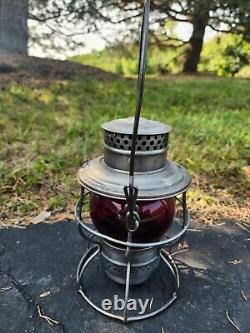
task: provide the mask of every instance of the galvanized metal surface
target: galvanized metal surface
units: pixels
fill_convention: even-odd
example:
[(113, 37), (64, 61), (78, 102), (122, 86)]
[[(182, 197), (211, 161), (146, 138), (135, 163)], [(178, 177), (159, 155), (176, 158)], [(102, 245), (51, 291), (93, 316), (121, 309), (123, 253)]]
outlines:
[[(135, 156), (134, 171), (137, 172), (146, 172), (156, 170), (164, 167), (166, 158), (166, 150), (162, 150), (157, 152), (153, 151), (149, 152), (137, 152)], [(130, 158), (130, 151), (125, 152), (117, 149), (116, 150), (105, 147), (104, 154), (104, 160), (107, 165), (112, 168), (127, 171), (129, 170)]]
[[(165, 165), (163, 168), (152, 171), (146, 173), (142, 172), (135, 172), (135, 186), (138, 187), (138, 200), (147, 200), (160, 199), (175, 196), (185, 191), (189, 186), (191, 182), (191, 179), (186, 170), (181, 166), (172, 161), (166, 160)], [(78, 179), (79, 183), (90, 191), (111, 198), (124, 199), (124, 187), (128, 182), (129, 176), (128, 172), (122, 170), (114, 169), (105, 164), (102, 156), (85, 163), (78, 173)]]
[(104, 138), (104, 160), (107, 165), (113, 168), (132, 172), (131, 171), (131, 158), (133, 158), (133, 176), (136, 171), (145, 172), (155, 170), (163, 167), (165, 163), (166, 154), (168, 147), (169, 133), (171, 129), (167, 126), (159, 122), (149, 120), (141, 118), (139, 128), (142, 134), (138, 134), (136, 137), (136, 141), (135, 150), (132, 155), (133, 141), (133, 122), (134, 118), (128, 118), (126, 119), (120, 119), (112, 121), (103, 125), (105, 129)]
[[(130, 285), (135, 285), (140, 284), (146, 281), (157, 267), (159, 262), (159, 252), (157, 248), (152, 248), (148, 247), (143, 249), (131, 249), (130, 252), (131, 272), (130, 273)], [(109, 242), (104, 241), (102, 244), (102, 248), (101, 252), (102, 262), (105, 272), (111, 280), (124, 285), (126, 284), (126, 269), (127, 271), (126, 252), (123, 247), (116, 246)]]
[[(138, 135), (136, 145), (136, 152), (145, 152), (162, 150), (167, 148), (168, 144), (168, 134), (157, 134), (155, 135)], [(128, 134), (122, 134), (118, 132), (111, 132), (105, 131), (104, 137), (105, 147), (113, 148), (118, 149), (122, 151), (127, 151), (131, 152), (132, 142), (132, 135)]]
[[(171, 127), (160, 122), (151, 120), (141, 117), (138, 129), (138, 131), (137, 135), (158, 135), (170, 133), (172, 131), (172, 127)], [(130, 118), (118, 119), (104, 123), (102, 126), (103, 129), (110, 132), (117, 133), (132, 135), (133, 133), (134, 117), (128, 117)]]

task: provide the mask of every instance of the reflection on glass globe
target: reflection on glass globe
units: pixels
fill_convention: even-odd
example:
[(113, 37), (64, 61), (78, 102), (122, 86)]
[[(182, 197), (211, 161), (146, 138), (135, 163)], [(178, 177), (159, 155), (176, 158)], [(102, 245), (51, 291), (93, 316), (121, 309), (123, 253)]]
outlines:
[[(159, 240), (169, 228), (173, 221), (175, 213), (175, 197), (160, 200), (150, 201), (137, 201), (138, 211), (141, 220), (138, 230), (133, 235), (133, 241), (145, 243)], [(112, 199), (96, 194), (91, 193), (90, 198), (90, 215), (93, 222), (99, 232), (120, 240), (125, 241), (127, 240), (127, 231), (125, 225), (125, 213), (126, 215), (125, 207), (126, 203), (125, 200)]]

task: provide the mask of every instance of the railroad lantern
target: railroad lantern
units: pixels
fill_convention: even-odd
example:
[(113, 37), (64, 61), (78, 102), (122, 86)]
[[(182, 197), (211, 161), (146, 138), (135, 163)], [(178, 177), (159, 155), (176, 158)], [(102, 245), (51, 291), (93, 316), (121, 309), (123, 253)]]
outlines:
[[(179, 279), (178, 270), (170, 253), (165, 248), (169, 249), (182, 241), (185, 236), (189, 222), (189, 216), (186, 204), (186, 193), (191, 181), (190, 177), (183, 167), (168, 159), (168, 146), (171, 127), (160, 122), (147, 119), (140, 117), (142, 101), (147, 45), (148, 21), (149, 17), (150, 1), (146, 0), (144, 10), (141, 39), (137, 103), (135, 117), (113, 120), (102, 125), (104, 137), (104, 148), (103, 155), (85, 162), (78, 172), (78, 180), (81, 186), (81, 195), (76, 207), (76, 217), (81, 234), (89, 239), (92, 244), (85, 253), (79, 264), (77, 272), (77, 280), (80, 286), (80, 292), (86, 301), (98, 311), (106, 315), (126, 322), (150, 317), (166, 309), (177, 297), (177, 291), (179, 287)], [(87, 272), (87, 266), (93, 264), (96, 257), (100, 258), (104, 273), (114, 282), (125, 286), (125, 305), (128, 299), (131, 286), (146, 283), (161, 261), (165, 264), (175, 278), (175, 289), (171, 299), (156, 310), (145, 315), (131, 317), (125, 307), (123, 317), (104, 310), (90, 300), (81, 282), (82, 278)], [(170, 235), (169, 231), (175, 222), (176, 201), (181, 203), (183, 212), (182, 217), (183, 221), (175, 233)], [(85, 197), (88, 197), (90, 214), (92, 225), (83, 221), (81, 213)]]

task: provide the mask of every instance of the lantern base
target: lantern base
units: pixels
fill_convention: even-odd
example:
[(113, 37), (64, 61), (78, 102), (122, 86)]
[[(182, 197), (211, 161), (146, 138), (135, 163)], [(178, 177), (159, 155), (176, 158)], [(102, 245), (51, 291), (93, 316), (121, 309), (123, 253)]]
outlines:
[[(179, 287), (179, 275), (178, 270), (173, 258), (169, 252), (175, 246), (184, 240), (190, 221), (190, 217), (186, 203), (186, 192), (182, 193), (182, 199), (175, 197), (181, 203), (182, 209), (182, 224), (175, 220), (174, 226), (173, 230), (169, 230), (162, 239), (151, 243), (138, 243), (130, 241), (125, 242), (111, 237), (101, 233), (96, 230), (93, 225), (87, 224), (82, 218), (81, 214), (85, 196), (84, 188), (81, 188), (81, 195), (76, 205), (75, 214), (79, 229), (81, 235), (89, 241), (89, 247), (80, 261), (77, 271), (77, 281), (79, 285), (79, 292), (88, 304), (92, 306), (97, 311), (109, 317), (127, 322), (145, 319), (155, 316), (169, 307), (177, 298)], [(129, 312), (127, 305), (131, 299), (130, 292), (134, 290), (136, 287), (132, 289), (132, 285), (140, 284), (148, 280), (153, 272), (157, 267), (160, 260), (168, 270), (174, 279), (173, 289), (171, 289), (171, 295), (165, 303), (154, 310), (151, 310), (143, 315), (139, 313), (135, 316)], [(87, 276), (87, 267), (92, 263), (91, 267), (100, 258), (104, 266), (104, 270), (111, 280), (124, 285), (124, 296), (123, 301), (125, 305), (122, 316), (115, 312), (107, 311), (100, 307), (88, 296), (84, 280)], [(157, 294), (158, 284), (153, 289)], [(168, 278), (167, 286), (171, 285)], [(93, 287), (93, 275), (91, 281)], [(165, 249), (169, 249), (168, 253)], [(150, 281), (146, 282), (150, 285)], [(99, 279), (97, 278), (96, 284)]]
[[(137, 285), (142, 283), (146, 281), (157, 267), (159, 263), (160, 259), (159, 249), (147, 247), (148, 248), (136, 249), (130, 249), (130, 262), (131, 266), (130, 271), (130, 285)], [(126, 284), (127, 265), (126, 254), (126, 248), (114, 245), (110, 242), (105, 241), (102, 245), (101, 250), (102, 263), (106, 274), (111, 280), (117, 283), (124, 285)]]
[[(88, 304), (97, 311), (108, 317), (119, 320), (125, 323), (140, 320), (147, 319), (156, 315), (167, 309), (170, 305), (174, 303), (178, 296), (179, 284), (179, 274), (178, 269), (176, 265), (172, 256), (165, 250), (161, 249), (159, 253), (159, 258), (168, 269), (173, 277), (174, 281), (174, 288), (170, 299), (166, 300), (164, 304), (158, 308), (152, 311), (148, 311), (148, 312), (142, 315), (138, 314), (138, 315), (129, 316), (127, 306), (122, 310), (124, 315), (120, 315), (110, 311), (105, 310), (94, 302), (91, 299), (88, 295), (83, 279), (87, 272), (87, 268), (90, 264), (94, 264), (94, 260), (101, 252), (101, 245), (96, 245), (89, 248), (84, 255), (80, 261), (78, 266), (77, 273), (77, 280), (79, 287), (79, 293)], [(126, 279), (126, 288), (124, 300), (124, 304), (126, 305), (128, 300), (127, 297), (128, 296), (131, 283), (128, 281), (131, 279)], [(111, 279), (116, 282), (123, 284), (123, 279), (118, 278), (109, 272), (109, 274), (106, 272)], [(128, 273), (128, 266), (126, 274), (130, 277), (130, 273)], [(158, 260), (157, 263), (158, 266)]]

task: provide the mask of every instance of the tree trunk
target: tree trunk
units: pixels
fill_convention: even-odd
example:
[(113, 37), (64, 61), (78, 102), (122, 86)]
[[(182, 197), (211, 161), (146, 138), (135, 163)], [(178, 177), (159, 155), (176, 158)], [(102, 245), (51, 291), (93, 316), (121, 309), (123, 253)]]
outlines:
[(196, 73), (197, 71), (198, 65), (200, 61), (200, 57), (203, 45), (204, 38), (206, 26), (208, 22), (208, 17), (209, 13), (208, 12), (206, 16), (202, 15), (202, 17), (195, 17), (193, 20), (193, 30), (192, 35), (190, 41), (190, 46), (187, 52), (183, 70), (184, 73)]
[(28, 0), (0, 0), (0, 53), (13, 53), (28, 54), (28, 29), (27, 25), (28, 15)]

